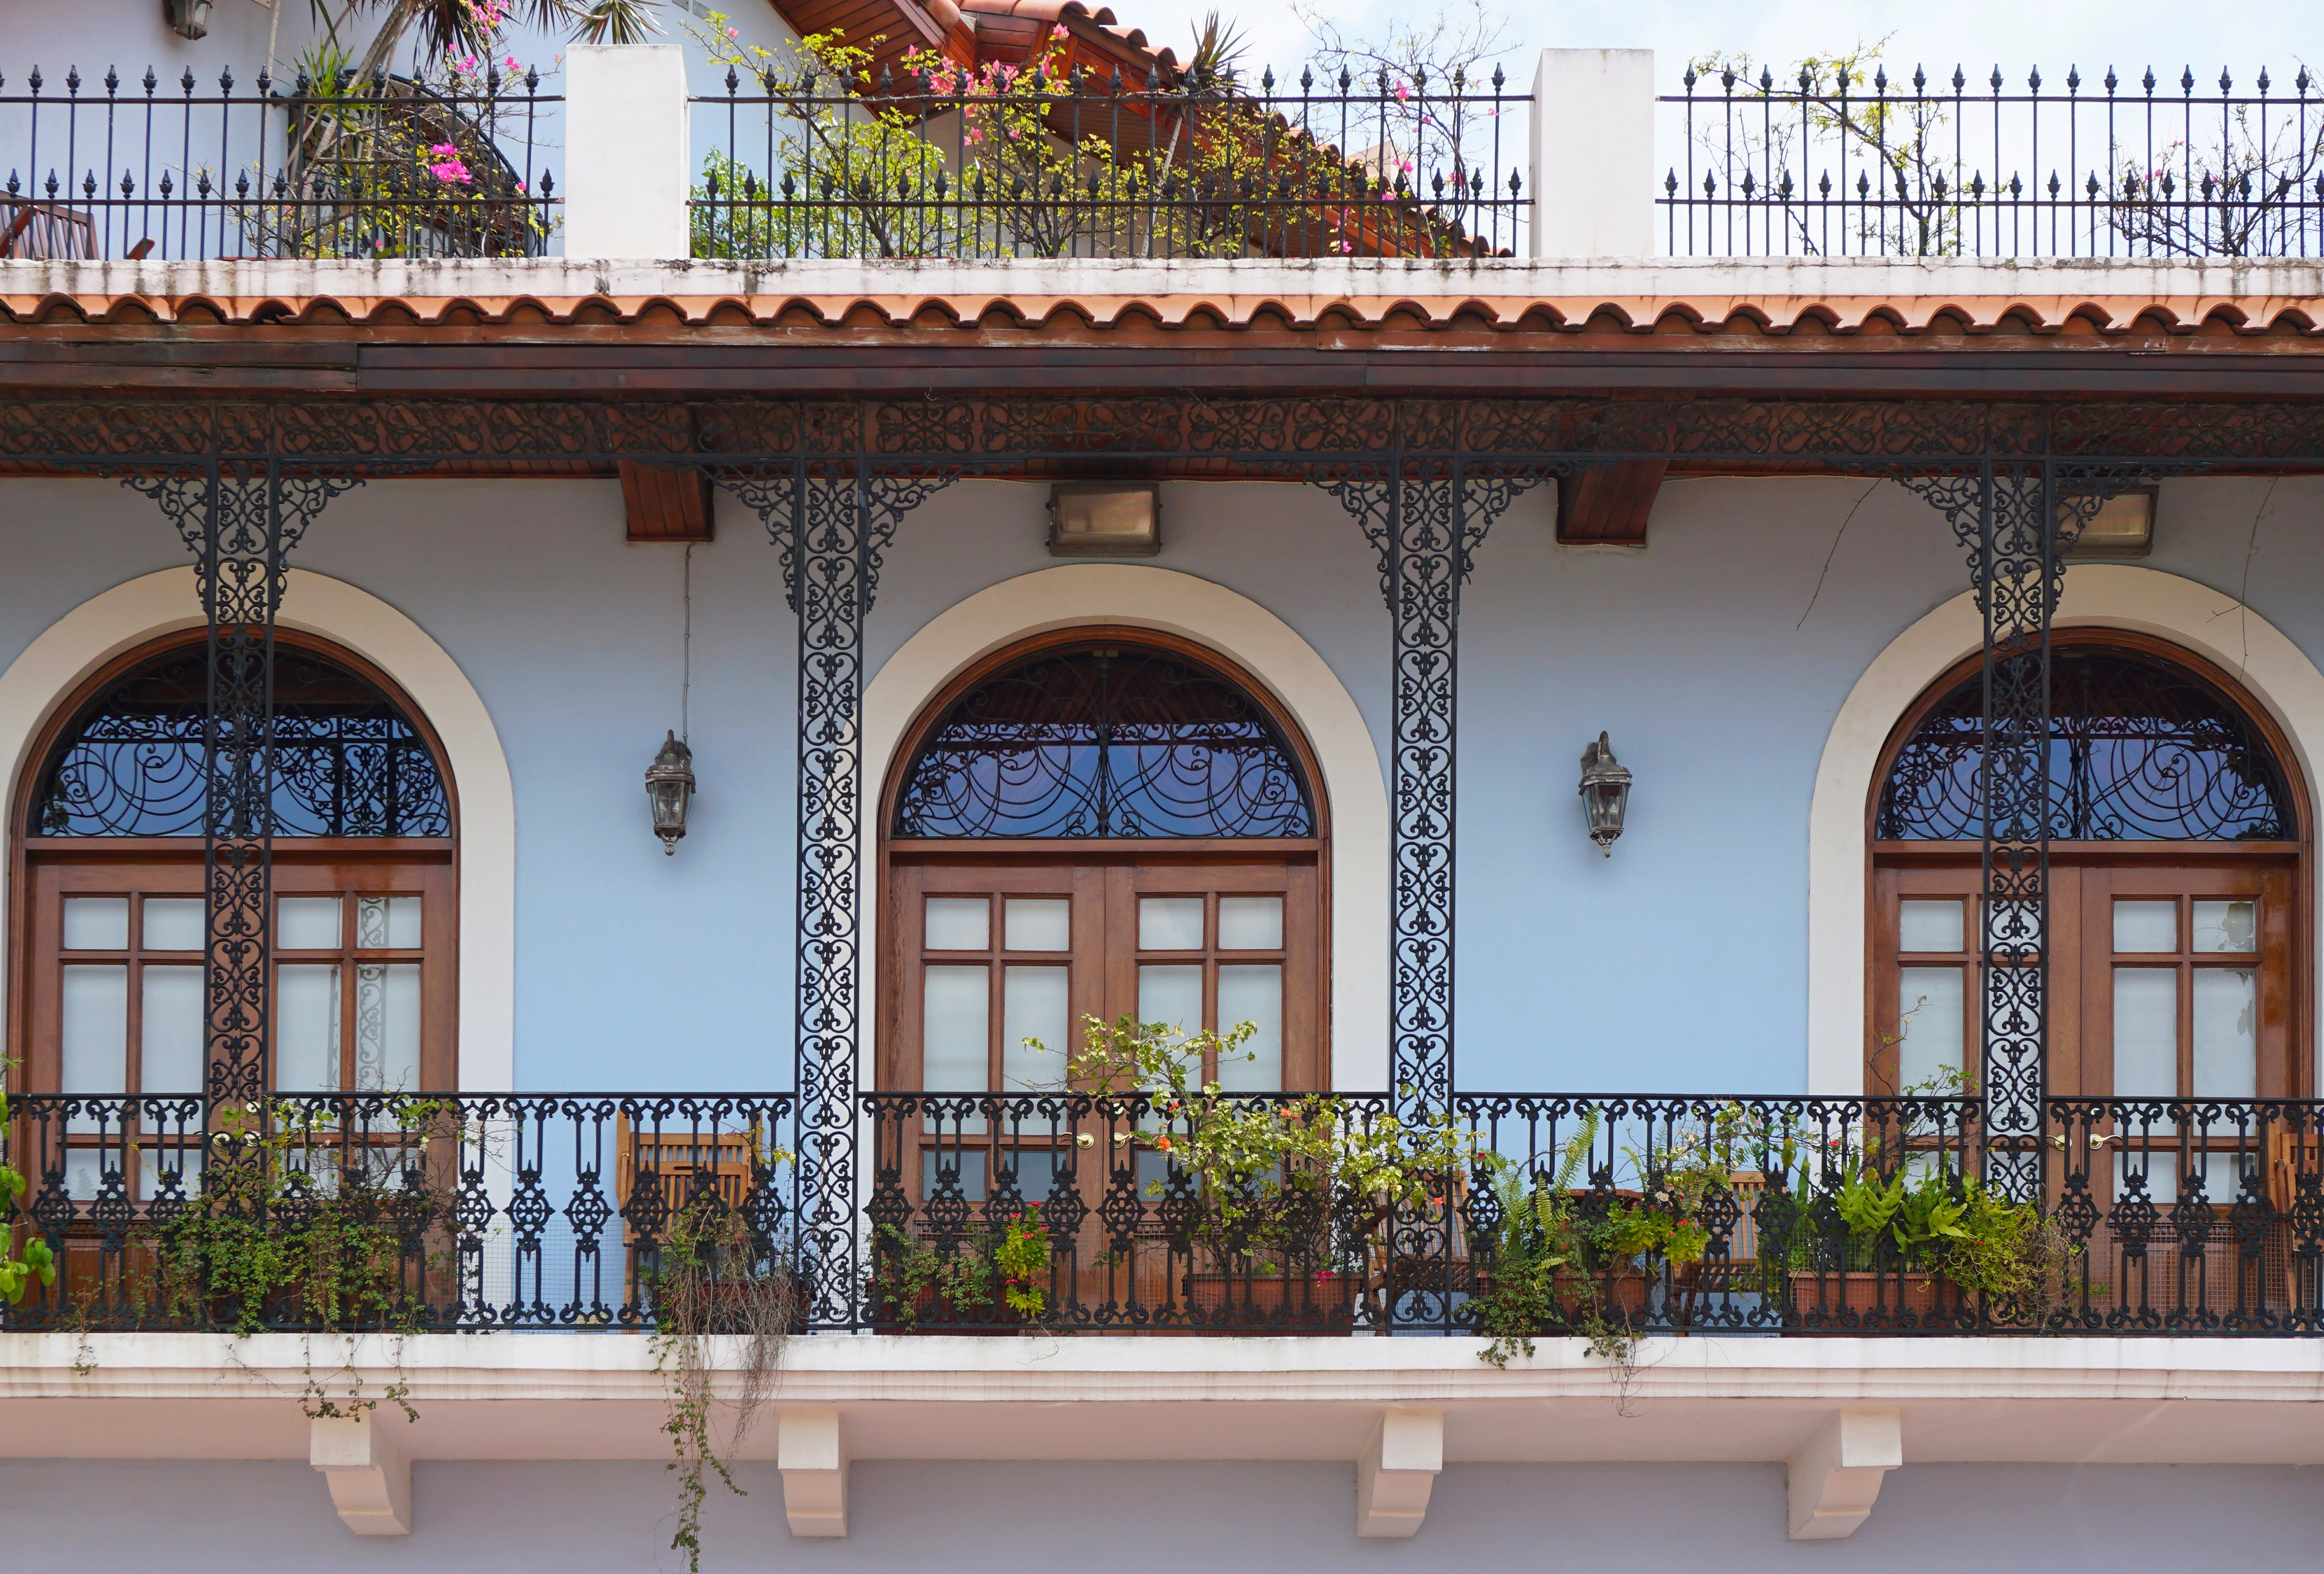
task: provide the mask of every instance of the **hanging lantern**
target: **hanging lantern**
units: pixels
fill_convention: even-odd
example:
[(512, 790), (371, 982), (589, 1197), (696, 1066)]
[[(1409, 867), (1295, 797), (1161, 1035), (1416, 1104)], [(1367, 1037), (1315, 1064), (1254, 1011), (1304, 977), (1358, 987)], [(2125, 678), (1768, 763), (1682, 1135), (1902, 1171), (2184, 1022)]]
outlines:
[(661, 839), (666, 855), (674, 855), (676, 842), (686, 835), (688, 806), (696, 787), (689, 746), (670, 731), (643, 778), (650, 806), (654, 833)]
[(167, 23), (172, 31), (187, 40), (199, 40), (207, 35), (212, 8), (212, 0), (165, 0), (164, 9)]
[(1631, 773), (1618, 764), (1606, 732), (1601, 732), (1600, 738), (1586, 747), (1582, 756), (1582, 773), (1579, 791), (1583, 801), (1591, 838), (1600, 847), (1602, 855), (1610, 857), (1611, 845), (1622, 833), (1632, 778)]

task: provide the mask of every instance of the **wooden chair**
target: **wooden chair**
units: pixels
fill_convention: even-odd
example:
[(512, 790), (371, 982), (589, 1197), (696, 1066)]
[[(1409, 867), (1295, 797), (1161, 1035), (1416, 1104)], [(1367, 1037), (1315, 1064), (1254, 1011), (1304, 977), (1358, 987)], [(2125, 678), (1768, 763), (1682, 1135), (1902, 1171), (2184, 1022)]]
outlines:
[[(718, 1127), (635, 1130), (626, 1115), (616, 1121), (616, 1208), (626, 1208), (634, 1196), (641, 1171), (658, 1177), (661, 1200), (669, 1218), (673, 1218), (705, 1188), (731, 1209), (741, 1209), (747, 1200), (763, 1143), (761, 1127), (755, 1121), (745, 1130)], [(634, 1246), (638, 1231), (624, 1216), (623, 1244)]]
[(96, 257), (93, 215), (53, 203), (22, 202), (13, 204), (0, 203), (0, 258), (24, 260), (90, 260)]

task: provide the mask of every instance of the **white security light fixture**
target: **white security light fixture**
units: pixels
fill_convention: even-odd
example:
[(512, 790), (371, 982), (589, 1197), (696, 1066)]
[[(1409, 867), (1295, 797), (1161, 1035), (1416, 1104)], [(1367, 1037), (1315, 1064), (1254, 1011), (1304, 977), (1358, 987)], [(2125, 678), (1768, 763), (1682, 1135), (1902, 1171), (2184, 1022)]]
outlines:
[(1054, 557), (1155, 557), (1158, 552), (1158, 485), (1148, 483), (1061, 483), (1053, 487), (1048, 505), (1049, 522), (1048, 550)]
[[(2070, 559), (2109, 559), (2144, 558), (2152, 550), (2157, 487), (2133, 487), (2107, 499), (2083, 524), (2073, 541), (2062, 549), (2062, 556)], [(2073, 508), (2071, 502), (2061, 505), (2061, 514)]]

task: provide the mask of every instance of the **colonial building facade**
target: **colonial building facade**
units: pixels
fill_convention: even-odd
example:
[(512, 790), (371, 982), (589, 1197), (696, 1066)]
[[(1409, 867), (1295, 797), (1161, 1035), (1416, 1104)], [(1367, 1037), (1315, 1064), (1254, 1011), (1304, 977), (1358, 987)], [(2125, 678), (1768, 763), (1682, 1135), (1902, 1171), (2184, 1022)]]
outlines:
[[(1663, 82), (1646, 55), (1551, 51), (1525, 84), (1231, 80), (1082, 5), (669, 8), (669, 42), (600, 48), (509, 28), (485, 60), (403, 53), (366, 77), (286, 14), (124, 2), (33, 23), (1, 63), (0, 628), (7, 933), (0, 1540), (23, 1559), (379, 1560), (438, 1569), (1019, 1561), (1136, 1537), (1231, 1569), (1346, 1554), (1448, 1565), (1702, 1556), (1766, 1570), (1961, 1557), (2088, 1569), (2221, 1549), (2295, 1560), (2314, 1541), (2324, 1291), (2313, 850), (2324, 719), (2319, 185), (2310, 164), (2122, 174), (2114, 145), (2049, 188), (1895, 153), (1825, 83)], [(2033, 86), (2010, 114), (2072, 114)]]

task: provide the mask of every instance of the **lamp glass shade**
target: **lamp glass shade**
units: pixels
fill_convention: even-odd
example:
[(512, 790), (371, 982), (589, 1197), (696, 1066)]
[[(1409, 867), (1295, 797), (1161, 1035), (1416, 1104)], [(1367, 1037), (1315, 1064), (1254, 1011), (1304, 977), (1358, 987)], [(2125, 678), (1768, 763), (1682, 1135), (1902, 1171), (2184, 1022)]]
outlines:
[(645, 774), (645, 785), (649, 799), (654, 833), (661, 839), (666, 855), (674, 854), (676, 841), (686, 836), (687, 811), (696, 783), (691, 768), (691, 748), (670, 732)]
[(1617, 762), (1607, 733), (1601, 732), (1600, 738), (1588, 746), (1582, 756), (1582, 774), (1579, 791), (1585, 809), (1589, 835), (1604, 855), (1610, 857), (1611, 843), (1622, 834), (1632, 781), (1631, 773)]

